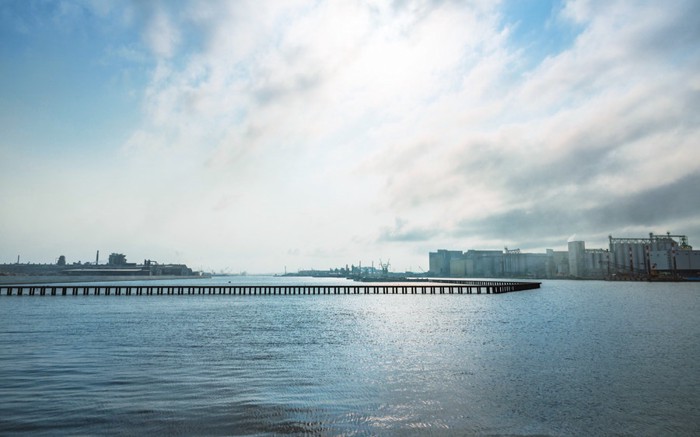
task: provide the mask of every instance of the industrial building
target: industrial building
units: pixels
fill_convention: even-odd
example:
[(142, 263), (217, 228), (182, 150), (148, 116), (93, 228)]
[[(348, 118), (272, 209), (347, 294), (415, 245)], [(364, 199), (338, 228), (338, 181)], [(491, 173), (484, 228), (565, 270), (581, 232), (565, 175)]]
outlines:
[(509, 251), (506, 247), (505, 251), (495, 250), (470, 250), (466, 252), (449, 250), (441, 250), (429, 253), (429, 262), (430, 268), (429, 275), (441, 277), (480, 277), (484, 278), (501, 277), (528, 277), (549, 278), (558, 275), (562, 272), (568, 273), (568, 269), (563, 268), (561, 264), (561, 253), (550, 250), (545, 254), (523, 253), (518, 249)]
[(118, 253), (111, 253), (107, 264), (99, 264), (99, 250), (94, 263), (83, 263), (79, 262), (70, 264), (66, 263), (65, 255), (59, 256), (55, 264), (33, 264), (29, 263), (23, 264), (0, 264), (0, 276), (11, 279), (21, 277), (51, 277), (61, 278), (66, 277), (79, 278), (98, 277), (102, 278), (113, 277), (137, 277), (141, 278), (158, 277), (201, 277), (200, 273), (192, 271), (186, 264), (162, 264), (149, 260), (144, 260), (144, 264), (128, 263), (124, 254)]
[(688, 243), (687, 235), (673, 235), (669, 233), (659, 235), (650, 233), (648, 238), (644, 237), (639, 238), (615, 238), (609, 235), (610, 253), (610, 275), (633, 278), (638, 277), (700, 277), (700, 251), (694, 250)]
[(455, 274), (453, 275), (451, 271), (451, 259), (461, 259), (463, 255), (463, 251), (439, 250), (436, 252), (431, 252), (429, 255), (429, 271), (432, 275), (442, 277), (459, 276)]
[(661, 280), (667, 279), (700, 278), (700, 251), (692, 250), (685, 235), (673, 235), (669, 233), (661, 235), (650, 233), (648, 238), (616, 238), (609, 236), (609, 248), (587, 249), (584, 241), (568, 241), (567, 251), (556, 251), (549, 249), (543, 254), (522, 252), (518, 249), (490, 250), (470, 250), (466, 251), (442, 250), (429, 253), (430, 275), (441, 277), (525, 277), (548, 278), (613, 279)]
[(585, 241), (570, 241), (568, 244), (568, 255), (569, 273), (571, 277), (578, 278), (604, 278), (608, 275), (609, 255), (609, 251), (602, 249), (585, 249)]

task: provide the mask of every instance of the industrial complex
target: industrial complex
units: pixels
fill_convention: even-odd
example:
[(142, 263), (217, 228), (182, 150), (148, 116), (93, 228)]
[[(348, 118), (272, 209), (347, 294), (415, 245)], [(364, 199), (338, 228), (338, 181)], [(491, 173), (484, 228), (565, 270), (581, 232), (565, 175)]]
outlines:
[[(659, 234), (650, 233), (647, 237), (609, 237), (608, 248), (587, 248), (584, 241), (568, 241), (566, 250), (546, 249), (546, 253), (527, 253), (519, 249), (487, 250), (470, 249), (466, 251), (442, 249), (429, 253), (429, 271), (397, 273), (389, 272), (390, 263), (379, 261), (380, 267), (356, 265), (327, 270), (303, 270), (296, 273), (285, 273), (285, 276), (304, 276), (338, 278), (346, 278), (361, 281), (396, 281), (408, 278), (511, 278), (637, 280), (666, 281), (700, 280), (700, 250), (693, 250), (685, 235)], [(126, 256), (120, 253), (111, 253), (106, 264), (100, 264), (98, 250), (94, 262), (68, 264), (64, 255), (59, 256), (55, 263), (47, 264), (20, 263), (0, 264), (0, 283), (24, 283), (42, 278), (43, 282), (60, 282), (209, 277), (210, 275), (194, 271), (184, 264), (163, 264), (147, 259), (141, 264), (127, 262)]]
[(547, 249), (545, 253), (523, 253), (519, 249), (489, 250), (469, 250), (465, 252), (453, 250), (439, 250), (429, 253), (429, 275), (441, 277), (516, 277), (627, 280), (684, 280), (700, 278), (700, 251), (692, 249), (685, 235), (657, 234), (650, 233), (648, 237), (620, 238), (609, 236), (609, 248), (586, 249), (584, 241), (569, 241), (567, 251), (558, 251)]
[(77, 280), (105, 280), (128, 279), (146, 279), (150, 278), (159, 279), (191, 277), (201, 277), (201, 273), (192, 271), (186, 264), (163, 264), (150, 260), (144, 260), (143, 264), (131, 263), (127, 262), (125, 254), (115, 253), (110, 254), (106, 264), (100, 264), (98, 250), (94, 262), (83, 263), (79, 262), (70, 264), (66, 262), (65, 256), (59, 256), (55, 264), (44, 264), (21, 263), (5, 264), (0, 264), (0, 282), (30, 280), (37, 277), (65, 282), (69, 282)]

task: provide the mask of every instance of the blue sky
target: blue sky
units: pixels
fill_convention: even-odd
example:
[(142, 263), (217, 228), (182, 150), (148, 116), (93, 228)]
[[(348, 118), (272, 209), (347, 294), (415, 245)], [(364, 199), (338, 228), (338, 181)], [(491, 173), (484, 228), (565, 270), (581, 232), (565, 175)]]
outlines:
[(428, 250), (511, 247), (535, 251), (563, 247), (573, 233), (592, 247), (604, 246), (607, 235), (632, 236), (656, 232), (686, 233), (697, 246), (700, 237), (700, 150), (698, 146), (700, 93), (700, 7), (697, 2), (679, 0), (670, 7), (658, 2), (596, 1), (300, 1), (4, 1), (0, 2), (0, 192), (4, 212), (0, 224), (0, 261), (52, 262), (63, 253), (69, 262), (93, 260), (95, 253), (123, 252), (133, 261), (185, 262), (197, 269), (262, 272), (329, 267), (391, 259), (394, 270), (427, 268)]

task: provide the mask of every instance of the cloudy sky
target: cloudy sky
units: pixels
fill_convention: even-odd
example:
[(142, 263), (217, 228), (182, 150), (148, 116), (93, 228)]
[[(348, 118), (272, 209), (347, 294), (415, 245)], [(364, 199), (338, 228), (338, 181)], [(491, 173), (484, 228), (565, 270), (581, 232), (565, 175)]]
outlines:
[(229, 1), (62, 1), (2, 0), (0, 8), (0, 262), (52, 262), (63, 253), (69, 262), (94, 260), (95, 253), (125, 252), (129, 261), (184, 262), (196, 269), (263, 272), (331, 267), (390, 259), (394, 271), (428, 269), (428, 251), (439, 249), (564, 248), (570, 237), (587, 241), (587, 247), (603, 247), (608, 236), (638, 236), (669, 231), (689, 235), (690, 243), (700, 247), (700, 1), (649, 1), (339, 0)]

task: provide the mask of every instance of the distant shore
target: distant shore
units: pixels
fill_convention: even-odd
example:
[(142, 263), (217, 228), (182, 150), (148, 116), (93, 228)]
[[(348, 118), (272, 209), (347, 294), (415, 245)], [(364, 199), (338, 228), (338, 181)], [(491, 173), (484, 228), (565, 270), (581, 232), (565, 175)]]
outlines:
[(82, 276), (54, 275), (46, 276), (34, 275), (30, 276), (18, 275), (9, 275), (7, 276), (0, 276), (0, 285), (7, 285), (41, 284), (62, 283), (80, 283), (128, 281), (142, 281), (163, 280), (186, 279), (208, 279), (211, 275), (193, 275), (189, 276), (175, 275), (134, 276), (106, 276), (108, 275)]

